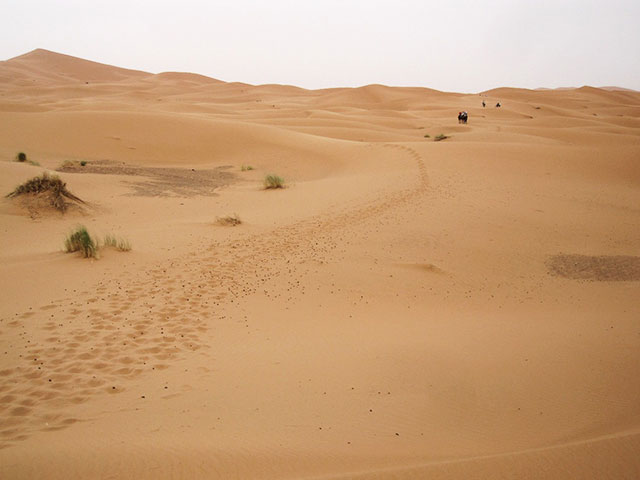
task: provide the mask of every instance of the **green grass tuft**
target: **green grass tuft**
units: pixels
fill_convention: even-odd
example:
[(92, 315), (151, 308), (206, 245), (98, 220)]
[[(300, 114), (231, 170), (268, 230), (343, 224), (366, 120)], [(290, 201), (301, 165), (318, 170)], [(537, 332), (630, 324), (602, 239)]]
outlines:
[(112, 234), (105, 235), (103, 244), (106, 246), (116, 248), (117, 250), (125, 252), (131, 250), (131, 244), (128, 239), (123, 238), (119, 238)]
[(92, 238), (87, 230), (85, 226), (78, 226), (75, 230), (68, 235), (64, 242), (66, 253), (79, 252), (86, 258), (98, 258), (98, 243)]
[(284, 188), (284, 185), (285, 181), (282, 177), (272, 174), (265, 176), (264, 183), (264, 185), (266, 189), (273, 189)]
[(249, 171), (254, 170), (254, 167), (250, 165), (242, 165), (241, 167), (241, 171)]

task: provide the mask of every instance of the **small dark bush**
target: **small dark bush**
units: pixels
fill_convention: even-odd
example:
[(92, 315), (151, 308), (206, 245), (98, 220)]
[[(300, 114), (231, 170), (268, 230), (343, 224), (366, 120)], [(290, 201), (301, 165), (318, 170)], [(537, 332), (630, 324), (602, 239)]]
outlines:
[(16, 156), (16, 161), (20, 162), (24, 162), (27, 160), (27, 156), (26, 153), (22, 152), (19, 152)]
[(440, 134), (435, 137), (434, 136), (434, 141), (441, 141), (451, 137), (441, 134)]

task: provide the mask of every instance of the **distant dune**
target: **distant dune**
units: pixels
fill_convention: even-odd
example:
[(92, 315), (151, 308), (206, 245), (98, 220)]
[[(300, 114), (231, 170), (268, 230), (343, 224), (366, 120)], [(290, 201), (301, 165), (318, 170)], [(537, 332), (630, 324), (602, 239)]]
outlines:
[[(604, 90), (615, 91), (621, 91), (638, 92), (635, 90), (621, 87), (613, 86), (604, 86), (600, 87), (597, 87)], [(558, 87), (554, 89), (541, 87), (536, 89), (537, 90), (543, 91), (554, 90), (572, 90), (576, 88), (577, 87)]]
[(37, 49), (26, 54), (13, 58), (2, 63), (1, 73), (3, 81), (11, 81), (13, 76), (15, 80), (31, 80), (31, 82), (70, 83), (81, 81), (88, 82), (113, 82), (128, 78), (137, 78), (148, 76), (146, 72), (124, 69), (82, 59), (41, 49)]
[[(193, 73), (128, 70), (39, 49), (0, 63), (0, 297), (0, 478), (263, 479), (337, 479), (640, 478), (640, 250), (640, 93), (617, 87), (534, 90), (502, 87), (475, 94), (379, 85), (311, 90), (290, 86), (226, 82)], [(82, 208), (52, 209), (34, 179), (21, 195), (5, 196), (45, 171), (82, 201)], [(81, 224), (98, 244), (98, 259), (65, 252), (65, 239)], [(285, 189), (263, 188), (268, 174), (283, 177)], [(467, 110), (469, 123), (458, 123), (457, 115)]]

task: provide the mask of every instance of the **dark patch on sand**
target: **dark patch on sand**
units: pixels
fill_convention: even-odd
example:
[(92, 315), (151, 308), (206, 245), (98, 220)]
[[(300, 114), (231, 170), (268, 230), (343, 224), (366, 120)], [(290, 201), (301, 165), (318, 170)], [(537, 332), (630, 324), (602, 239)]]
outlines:
[(581, 255), (559, 254), (550, 257), (547, 261), (547, 266), (551, 275), (577, 280), (604, 281), (640, 281), (640, 257), (636, 256), (595, 256)]
[(439, 274), (445, 274), (445, 272), (434, 264), (427, 263), (423, 263), (409, 264), (401, 263), (403, 264), (395, 264), (401, 267), (406, 268), (417, 270), (428, 273)]
[(58, 171), (64, 172), (120, 175), (145, 177), (145, 180), (126, 182), (132, 187), (133, 191), (130, 195), (151, 197), (168, 196), (189, 197), (201, 195), (206, 196), (216, 195), (215, 190), (222, 186), (232, 183), (237, 177), (229, 170), (233, 166), (223, 166), (210, 169), (177, 168), (155, 167), (146, 167), (130, 165), (105, 160), (103, 161), (92, 161), (83, 166), (78, 163), (61, 167)]

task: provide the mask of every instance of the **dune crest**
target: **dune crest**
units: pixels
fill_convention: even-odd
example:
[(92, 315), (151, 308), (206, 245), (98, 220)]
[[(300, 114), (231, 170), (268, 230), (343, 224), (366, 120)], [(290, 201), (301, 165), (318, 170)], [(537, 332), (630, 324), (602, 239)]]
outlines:
[(112, 82), (132, 78), (138, 78), (148, 76), (146, 72), (120, 68), (42, 49), (37, 49), (5, 61), (0, 64), (0, 78), (6, 79), (15, 76), (24, 80), (30, 79), (33, 83), (66, 84), (78, 82)]

